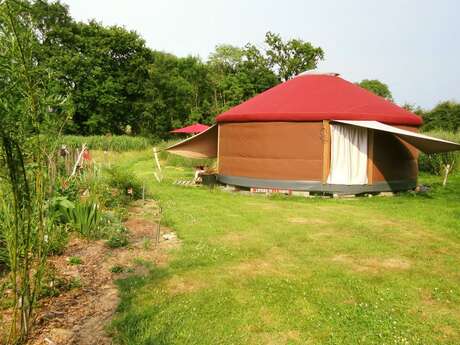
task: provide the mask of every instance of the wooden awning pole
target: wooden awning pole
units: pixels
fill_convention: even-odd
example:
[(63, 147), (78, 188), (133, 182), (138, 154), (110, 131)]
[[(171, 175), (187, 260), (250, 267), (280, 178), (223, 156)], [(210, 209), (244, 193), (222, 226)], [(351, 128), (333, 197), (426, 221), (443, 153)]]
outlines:
[(156, 147), (154, 147), (153, 150), (154, 155), (154, 159), (156, 163), (156, 165), (158, 169), (158, 173), (156, 172), (154, 172), (154, 175), (158, 182), (161, 182), (162, 178), (162, 171), (158, 156), (158, 151)]
[(323, 120), (323, 126), (322, 130), (321, 137), (323, 144), (323, 165), (322, 184), (326, 184), (330, 172), (331, 150), (331, 141), (330, 124), (329, 120)]

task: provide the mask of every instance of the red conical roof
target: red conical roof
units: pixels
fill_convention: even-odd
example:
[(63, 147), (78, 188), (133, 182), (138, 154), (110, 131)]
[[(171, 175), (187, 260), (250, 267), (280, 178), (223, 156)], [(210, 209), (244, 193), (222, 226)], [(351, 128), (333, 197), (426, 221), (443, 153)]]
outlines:
[(395, 104), (337, 76), (325, 75), (301, 75), (276, 86), (221, 114), (216, 118), (217, 122), (241, 122), (284, 121), (299, 121), (297, 122), (328, 120), (372, 120), (389, 124), (418, 126), (422, 124), (422, 118), (400, 107)]
[(200, 133), (204, 131), (209, 128), (209, 126), (201, 124), (198, 123), (198, 124), (191, 125), (183, 128), (177, 129), (170, 131), (170, 133), (180, 133), (193, 134)]

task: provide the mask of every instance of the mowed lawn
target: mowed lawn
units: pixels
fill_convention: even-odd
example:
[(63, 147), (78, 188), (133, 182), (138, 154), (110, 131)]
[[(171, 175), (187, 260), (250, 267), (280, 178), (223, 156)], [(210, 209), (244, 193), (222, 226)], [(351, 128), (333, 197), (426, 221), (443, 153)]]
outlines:
[(153, 163), (149, 152), (124, 155), (120, 164), (132, 170), (148, 185), (149, 191), (162, 205), (166, 225), (174, 229), (182, 242), (180, 248), (171, 251), (168, 267), (151, 267), (150, 276), (139, 278), (134, 277), (119, 281), (122, 301), (112, 327), (116, 340), (123, 344), (355, 344), (460, 344), (460, 176), (452, 177), (444, 190), (439, 184), (441, 178), (425, 176), (420, 180), (435, 187), (427, 196), (404, 195), (395, 197), (333, 199), (253, 196), (208, 189), (174, 186), (171, 181), (182, 176), (192, 176), (189, 168), (165, 167), (165, 181), (159, 185), (153, 177)]

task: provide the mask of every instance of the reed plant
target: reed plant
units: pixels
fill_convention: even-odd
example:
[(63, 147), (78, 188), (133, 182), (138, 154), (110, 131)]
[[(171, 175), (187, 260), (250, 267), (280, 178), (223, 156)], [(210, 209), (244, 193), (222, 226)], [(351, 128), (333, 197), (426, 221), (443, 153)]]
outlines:
[[(33, 33), (30, 15), (24, 7), (27, 3), (10, 0), (0, 1), (0, 170), (0, 213), (2, 217), (0, 228), (7, 258), (10, 295), (2, 294), (1, 298), (9, 298), (12, 309), (12, 315), (6, 339), (0, 339), (1, 343), (16, 344), (25, 343), (32, 327), (34, 308), (36, 307), (46, 269), (46, 259), (50, 249), (50, 240), (55, 224), (49, 210), (50, 187), (51, 183), (47, 169), (49, 155), (57, 145), (56, 138), (64, 124), (60, 119), (67, 118), (68, 104), (65, 99), (52, 93), (54, 78), (41, 68), (34, 56), (33, 49), (37, 42), (37, 38)], [(54, 109), (64, 109), (60, 114)]]

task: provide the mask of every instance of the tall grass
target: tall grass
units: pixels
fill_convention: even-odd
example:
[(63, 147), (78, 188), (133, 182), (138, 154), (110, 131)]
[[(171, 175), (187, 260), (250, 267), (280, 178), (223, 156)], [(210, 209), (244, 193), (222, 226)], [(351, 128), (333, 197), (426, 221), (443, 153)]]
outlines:
[(151, 141), (145, 137), (124, 135), (116, 136), (85, 136), (67, 135), (62, 137), (62, 143), (68, 147), (73, 148), (81, 148), (82, 144), (86, 144), (90, 149), (97, 150), (115, 151), (120, 152), (125, 151), (142, 150), (151, 147), (152, 145)]
[[(440, 175), (444, 173), (444, 167), (446, 164), (450, 164), (454, 163), (453, 172), (460, 172), (460, 151), (456, 151), (452, 152), (443, 153), (435, 154), (429, 154), (421, 153), (419, 157), (419, 170), (431, 173)], [(431, 131), (423, 132), (423, 134), (446, 140), (452, 141), (460, 144), (460, 132), (451, 132), (443, 130), (433, 130)]]

